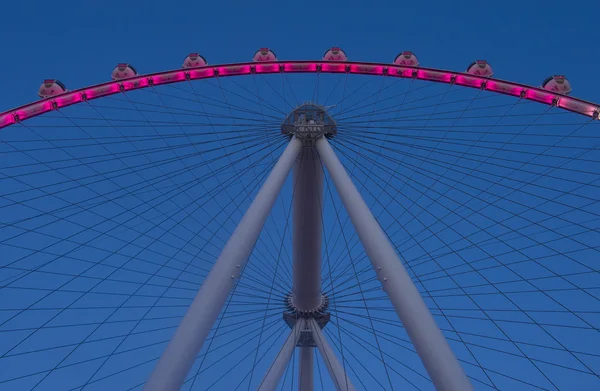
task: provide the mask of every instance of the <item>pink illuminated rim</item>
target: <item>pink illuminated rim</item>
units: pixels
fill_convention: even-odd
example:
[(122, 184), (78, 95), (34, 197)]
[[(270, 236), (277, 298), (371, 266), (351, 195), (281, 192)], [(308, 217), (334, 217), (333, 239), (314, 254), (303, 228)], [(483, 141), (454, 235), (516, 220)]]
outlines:
[(218, 77), (239, 76), (254, 74), (293, 73), (344, 73), (409, 78), (476, 88), (513, 96), (557, 107), (592, 118), (597, 118), (600, 111), (600, 105), (536, 87), (464, 73), (431, 68), (414, 67), (391, 64), (360, 62), (306, 61), (275, 61), (260, 63), (253, 62), (215, 65), (207, 65), (195, 68), (179, 69), (132, 77), (125, 80), (112, 81), (67, 92), (0, 113), (0, 129), (60, 108), (91, 100), (124, 92), (158, 85)]

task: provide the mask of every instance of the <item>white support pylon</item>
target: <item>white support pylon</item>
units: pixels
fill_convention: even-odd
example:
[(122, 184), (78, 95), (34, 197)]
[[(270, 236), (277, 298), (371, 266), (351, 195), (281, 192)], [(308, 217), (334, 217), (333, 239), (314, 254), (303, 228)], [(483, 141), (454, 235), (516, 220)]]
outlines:
[(314, 391), (314, 347), (308, 346), (302, 346), (298, 348), (299, 350), (299, 382), (298, 391)]
[(309, 326), (312, 331), (313, 338), (333, 381), (337, 391), (357, 391), (348, 377), (343, 365), (341, 364), (316, 321), (312, 318), (308, 320)]
[(203, 344), (246, 263), (277, 197), (291, 169), (302, 146), (302, 142), (294, 136), (289, 143), (222, 251), (205, 280), (183, 319), (144, 387), (143, 391), (179, 391)]
[(436, 323), (416, 287), (404, 267), (400, 259), (385, 233), (362, 198), (349, 176), (325, 137), (321, 137), (316, 142), (316, 147), (339, 195), (361, 242), (383, 287), (408, 334), (437, 391), (473, 391), (472, 386), (466, 375)]
[(258, 391), (275, 391), (288, 364), (300, 337), (300, 331), (305, 327), (306, 321), (303, 319), (299, 319), (290, 333), (283, 346), (272, 365), (270, 367), (257, 390)]

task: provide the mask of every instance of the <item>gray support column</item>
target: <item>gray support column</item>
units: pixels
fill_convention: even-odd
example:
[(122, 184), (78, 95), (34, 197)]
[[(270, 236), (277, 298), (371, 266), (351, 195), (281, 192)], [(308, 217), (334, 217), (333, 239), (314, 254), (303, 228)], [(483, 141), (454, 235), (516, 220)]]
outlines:
[[(294, 168), (293, 225), (293, 274), (292, 301), (299, 310), (311, 310), (317, 308), (321, 303), (321, 268), (322, 232), (323, 180), (323, 171), (317, 148), (304, 146), (300, 152)], [(299, 347), (299, 391), (312, 391), (314, 387), (313, 347)]]
[(314, 340), (333, 381), (337, 391), (357, 391), (347, 376), (347, 375), (342, 364), (340, 362), (325, 337), (322, 331), (315, 320), (311, 318), (309, 322), (312, 332)]
[(321, 264), (322, 230), (323, 180), (323, 171), (317, 150), (313, 147), (303, 147), (300, 153), (294, 168), (293, 231), (293, 276), (292, 299), (295, 306), (301, 310), (311, 310), (317, 308), (321, 303)]
[(314, 348), (309, 346), (299, 347), (299, 363), (300, 367), (299, 376), (299, 391), (314, 391)]
[(382, 285), (404, 326), (437, 391), (471, 391), (473, 388), (436, 323), (382, 228), (374, 217), (331, 147), (326, 138), (322, 137), (315, 143), (321, 158), (334, 184), (362, 244)]
[(294, 327), (291, 331), (282, 348), (278, 354), (275, 360), (267, 372), (257, 391), (275, 391), (288, 364), (300, 337), (300, 331), (304, 328), (306, 323), (304, 319), (299, 319)]
[(228, 241), (203, 283), (195, 298), (146, 384), (144, 391), (175, 391), (179, 390), (203, 345), (205, 340), (224, 305), (251, 252), (285, 180), (291, 169), (302, 146), (302, 142), (294, 137), (286, 148)]

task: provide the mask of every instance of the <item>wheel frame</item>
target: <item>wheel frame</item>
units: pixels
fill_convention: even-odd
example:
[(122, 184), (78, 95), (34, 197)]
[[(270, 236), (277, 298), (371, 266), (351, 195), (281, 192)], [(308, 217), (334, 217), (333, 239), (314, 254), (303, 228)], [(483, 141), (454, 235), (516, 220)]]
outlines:
[(135, 76), (130, 78), (102, 83), (69, 91), (38, 101), (29, 103), (0, 113), (0, 129), (60, 108), (128, 91), (146, 88), (152, 86), (221, 77), (240, 76), (256, 74), (297, 73), (311, 73), (350, 74), (395, 77), (428, 81), (485, 90), (549, 105), (595, 119), (600, 119), (600, 104), (587, 101), (529, 85), (493, 78), (488, 78), (465, 73), (433, 68), (403, 66), (392, 64), (368, 62), (338, 62), (305, 60), (295, 61), (283, 61), (279, 60), (265, 63), (248, 62), (210, 65), (195, 68), (177, 69)]

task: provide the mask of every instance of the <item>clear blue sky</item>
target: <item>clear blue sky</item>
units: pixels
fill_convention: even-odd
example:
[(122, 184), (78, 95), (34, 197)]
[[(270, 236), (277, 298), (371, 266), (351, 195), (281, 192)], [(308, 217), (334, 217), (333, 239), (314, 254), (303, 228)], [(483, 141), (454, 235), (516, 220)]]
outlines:
[(211, 63), (233, 62), (249, 59), (257, 48), (265, 46), (274, 48), (281, 59), (304, 59), (319, 58), (327, 47), (338, 45), (344, 48), (352, 59), (390, 62), (399, 51), (410, 50), (418, 54), (422, 65), (461, 70), (474, 59), (485, 59), (494, 65), (497, 77), (537, 85), (551, 74), (565, 74), (573, 82), (574, 95), (592, 100), (597, 97), (600, 84), (597, 75), (600, 32), (597, 27), (600, 5), (594, 0), (582, 0), (575, 3), (531, 0), (527, 1), (508, 0), (500, 2), (459, 0), (419, 2), (365, 1), (313, 1), (291, 2), (264, 0), (257, 2), (235, 1), (224, 2), (196, 1), (85, 1), (63, 0), (52, 3), (28, 0), (4, 3), (0, 46), (2, 57), (0, 69), (5, 78), (0, 107), (7, 108), (30, 101), (44, 78), (58, 78), (72, 89), (106, 80), (117, 62), (129, 62), (145, 73), (178, 67), (187, 53), (197, 51), (205, 55)]
[[(107, 0), (85, 1), (62, 0), (53, 2), (22, 0), (3, 3), (0, 27), (0, 73), (3, 77), (3, 87), (0, 91), (0, 112), (37, 99), (36, 92), (44, 79), (58, 78), (71, 90), (107, 81), (115, 64), (125, 62), (134, 65), (141, 74), (179, 68), (187, 53), (199, 52), (212, 64), (248, 61), (259, 47), (271, 47), (281, 59), (320, 59), (327, 47), (341, 46), (351, 59), (359, 61), (391, 62), (399, 52), (409, 50), (417, 54), (422, 66), (462, 71), (475, 59), (484, 59), (493, 65), (496, 77), (537, 86), (549, 75), (565, 74), (573, 87), (573, 96), (592, 101), (600, 102), (600, 29), (598, 25), (600, 2), (589, 0), (574, 2), (511, 0), (499, 2), (450, 0), (412, 1), (306, 1), (293, 3), (282, 1), (120, 1)], [(519, 374), (531, 372), (516, 361), (505, 363), (491, 352), (480, 354), (493, 369)], [(92, 390), (145, 378), (150, 367), (146, 366), (138, 371), (134, 369), (126, 380), (117, 378), (85, 388)], [(41, 389), (67, 389), (81, 381), (54, 376)], [(517, 324), (514, 328), (515, 335), (542, 343), (547, 340)], [(104, 367), (98, 376), (126, 366), (129, 356), (122, 357)], [(5, 297), (24, 307), (27, 295), (15, 296), (8, 290), (0, 294), (0, 303)], [(585, 362), (600, 374), (600, 357), (587, 357)], [(11, 372), (27, 368), (27, 357), (20, 362), (10, 361)], [(586, 338), (567, 337), (577, 347), (585, 348)], [(463, 319), (461, 326), (466, 330), (478, 330), (475, 323)], [(4, 333), (0, 338), (0, 355), (10, 343)], [(537, 372), (523, 377), (547, 385)], [(511, 381), (496, 379), (503, 389), (513, 391)], [(553, 358), (575, 367), (574, 358), (557, 356)], [(485, 382), (485, 375), (469, 366), (468, 372)], [(370, 361), (378, 375), (384, 375), (376, 358)], [(61, 335), (66, 339), (81, 340), (86, 334)], [(142, 354), (152, 356), (160, 353), (162, 345)], [(582, 388), (598, 382), (598, 378), (576, 384)], [(407, 257), (418, 260), (422, 253), (415, 249), (413, 255), (407, 250)], [(454, 346), (462, 357), (470, 357), (457, 342)], [(54, 360), (55, 356), (39, 354), (36, 360)], [(22, 349), (35, 349), (35, 340), (30, 340)], [(81, 352), (70, 360), (85, 360), (88, 356)], [(87, 379), (91, 366), (82, 369), (82, 379)], [(600, 323), (596, 312), (590, 316), (597, 328)], [(37, 324), (33, 316), (19, 325)], [(58, 265), (56, 271), (67, 272), (69, 265)], [(14, 391), (7, 383), (0, 383), (0, 389)], [(110, 347), (97, 344), (96, 351), (103, 352)], [(567, 300), (572, 306), (579, 298), (573, 295)], [(418, 190), (412, 193), (406, 189), (407, 198), (416, 197)], [(530, 355), (542, 358), (543, 353), (532, 350)], [(159, 340), (162, 335), (149, 335), (148, 340)], [(525, 304), (534, 305), (536, 298), (527, 298)], [(383, 330), (393, 334), (395, 329), (382, 326)], [(331, 327), (329, 337), (336, 338), (335, 329)], [(264, 367), (258, 371), (253, 385), (262, 374)], [(517, 391), (531, 389), (521, 383)], [(226, 366), (217, 364), (215, 375)], [(374, 197), (365, 196), (370, 204), (375, 204)], [(183, 300), (175, 304), (185, 307), (189, 302)], [(140, 354), (131, 356), (131, 361), (140, 360)], [(89, 302), (96, 306), (100, 301), (97, 297)], [(4, 379), (2, 365), (0, 359), (0, 379)], [(100, 310), (88, 315), (101, 317)], [(544, 371), (559, 370), (549, 365)], [(283, 229), (283, 222), (271, 225)], [(42, 180), (56, 178), (50, 174)]]

